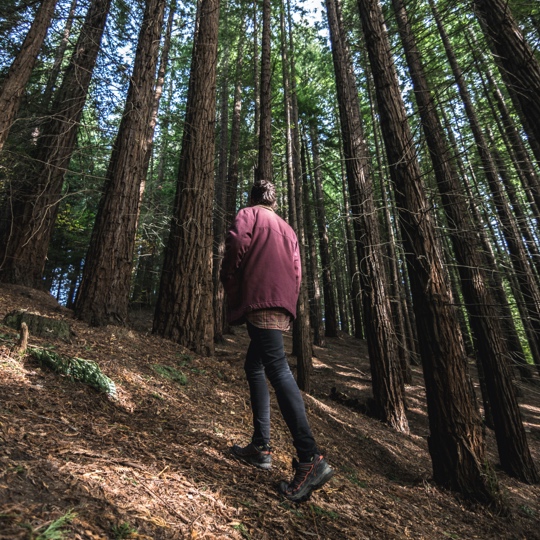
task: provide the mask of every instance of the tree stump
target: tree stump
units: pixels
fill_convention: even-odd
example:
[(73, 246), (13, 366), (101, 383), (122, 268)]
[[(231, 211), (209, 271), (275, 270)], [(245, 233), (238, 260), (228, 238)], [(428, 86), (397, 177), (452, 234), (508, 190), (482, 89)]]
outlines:
[(19, 331), (24, 322), (27, 326), (27, 331), (37, 336), (61, 339), (65, 341), (70, 341), (71, 337), (71, 330), (70, 326), (67, 322), (60, 320), (48, 318), (40, 315), (19, 310), (8, 313), (3, 320), (4, 324)]

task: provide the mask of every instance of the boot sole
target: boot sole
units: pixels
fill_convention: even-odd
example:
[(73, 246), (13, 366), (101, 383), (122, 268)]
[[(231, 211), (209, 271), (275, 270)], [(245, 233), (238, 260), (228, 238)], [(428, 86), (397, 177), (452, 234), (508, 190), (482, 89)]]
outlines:
[(271, 462), (269, 463), (260, 463), (252, 461), (249, 458), (241, 456), (237, 454), (233, 451), (231, 450), (230, 452), (232, 456), (236, 459), (241, 462), (255, 467), (264, 470), (268, 470), (272, 468), (272, 466)]

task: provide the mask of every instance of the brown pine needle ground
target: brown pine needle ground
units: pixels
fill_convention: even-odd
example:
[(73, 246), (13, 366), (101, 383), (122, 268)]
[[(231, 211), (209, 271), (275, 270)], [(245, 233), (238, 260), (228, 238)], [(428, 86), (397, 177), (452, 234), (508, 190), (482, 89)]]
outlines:
[[(93, 360), (118, 386), (115, 400), (89, 387), (42, 368), (30, 355), (17, 355), (18, 332), (1, 325), (0, 331), (0, 539), (34, 539), (71, 511), (61, 528), (68, 539), (378, 539), (540, 539), (540, 487), (521, 484), (498, 470), (494, 434), (487, 430), (489, 460), (497, 472), (510, 515), (502, 516), (484, 507), (473, 505), (433, 485), (426, 441), (428, 429), (421, 372), (414, 367), (415, 384), (407, 388), (411, 436), (401, 435), (360, 412), (371, 392), (366, 344), (347, 336), (329, 340), (327, 348), (314, 350), (313, 395), (305, 397), (309, 416), (318, 443), (338, 473), (326, 487), (301, 506), (288, 503), (277, 494), (276, 483), (291, 476), (292, 444), (273, 400), (274, 469), (267, 473), (235, 461), (227, 451), (232, 444), (249, 442), (251, 419), (242, 360), (249, 340), (243, 327), (217, 347), (214, 358), (200, 358), (177, 345), (147, 333), (151, 315), (139, 313), (131, 329), (117, 327), (93, 328), (73, 319), (70, 311), (59, 307), (48, 294), (13, 286), (0, 286), (0, 320), (13, 309), (25, 309), (44, 316), (68, 320), (75, 332), (71, 343), (29, 335), (29, 346), (50, 347), (59, 354)], [(521, 384), (524, 393), (520, 400), (534, 458), (540, 468), (540, 387)]]

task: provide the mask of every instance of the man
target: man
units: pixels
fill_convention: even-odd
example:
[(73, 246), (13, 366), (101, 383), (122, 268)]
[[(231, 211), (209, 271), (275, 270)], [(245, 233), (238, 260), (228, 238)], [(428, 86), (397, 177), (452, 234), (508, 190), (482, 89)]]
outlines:
[(236, 458), (263, 469), (271, 468), (270, 427), (270, 397), (266, 379), (270, 381), (275, 391), (280, 410), (291, 433), (299, 460), (293, 459), (294, 479), (289, 483), (282, 481), (279, 486), (280, 492), (291, 501), (300, 502), (308, 500), (313, 491), (323, 486), (335, 473), (318, 450), (307, 420), (303, 398), (292, 374), (284, 351), (282, 331), (288, 329), (292, 318), (296, 317), (296, 307), (301, 281), (301, 267), (297, 238), (292, 228), (274, 212), (277, 206), (274, 185), (268, 181), (262, 180), (254, 184), (251, 193), (251, 206), (240, 210), (228, 234), (220, 276), (227, 294), (229, 322), (234, 325), (245, 322), (251, 339), (244, 366), (249, 386), (254, 428), (251, 442), (245, 447), (234, 445), (231, 450)]

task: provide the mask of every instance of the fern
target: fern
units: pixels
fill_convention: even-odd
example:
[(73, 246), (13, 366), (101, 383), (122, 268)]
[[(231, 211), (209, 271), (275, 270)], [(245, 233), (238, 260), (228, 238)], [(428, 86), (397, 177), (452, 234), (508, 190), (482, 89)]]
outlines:
[(63, 528), (75, 518), (77, 514), (70, 510), (63, 516), (62, 516), (48, 525), (46, 529), (36, 537), (36, 540), (61, 540), (65, 538), (66, 532), (62, 530)]
[(101, 371), (97, 363), (92, 361), (79, 358), (65, 357), (49, 350), (32, 348), (28, 350), (38, 361), (42, 367), (46, 367), (56, 372), (69, 377), (74, 380), (87, 384), (113, 397), (116, 395), (116, 386), (114, 382)]

